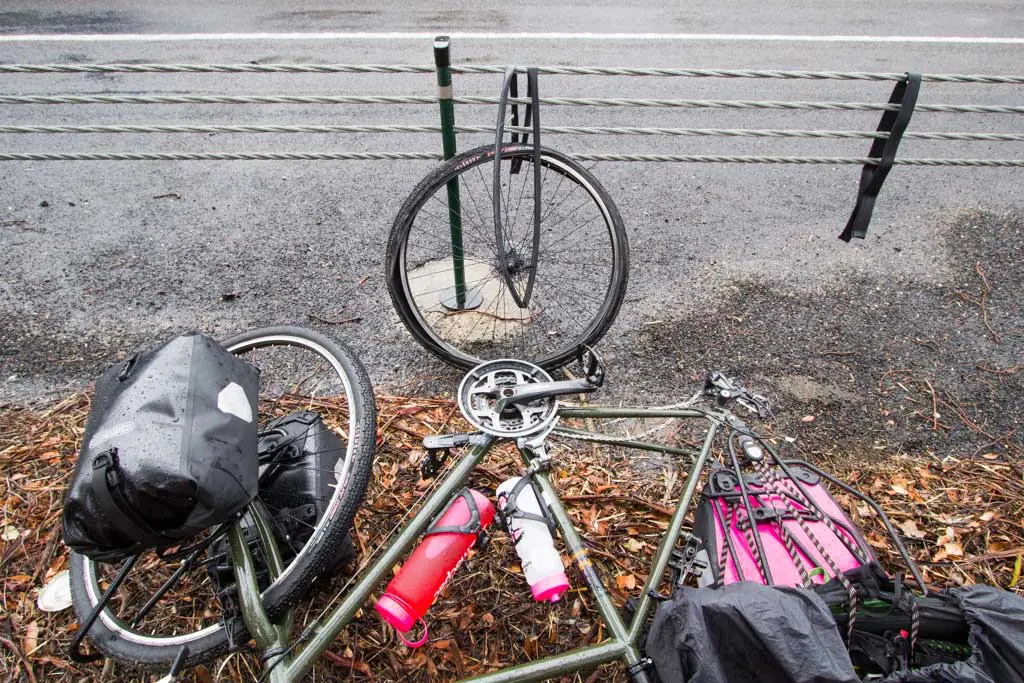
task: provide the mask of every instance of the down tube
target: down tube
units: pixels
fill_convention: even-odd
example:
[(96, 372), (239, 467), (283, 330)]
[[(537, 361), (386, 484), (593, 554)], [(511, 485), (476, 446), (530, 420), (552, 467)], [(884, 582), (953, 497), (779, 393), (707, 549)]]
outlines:
[(484, 444), (475, 446), (461, 458), (420, 510), (355, 586), (348, 591), (343, 601), (323, 622), (319, 621), (310, 627), (314, 631), (308, 643), (288, 665), (284, 680), (297, 681), (311, 668), (363, 605), (369, 596), (386, 577), (390, 576), (391, 569), (421, 536), (431, 522), (464, 484), (473, 470), (490, 449), (495, 438), (489, 437)]
[(641, 594), (629, 631), (629, 637), (631, 641), (638, 639), (645, 620), (652, 603), (651, 592), (657, 590), (677, 542), (698, 485), (702, 471), (709, 457), (714, 440), (720, 428), (720, 422), (710, 419), (710, 425), (701, 451), (688, 476), (682, 497), (656, 553), (651, 571)]
[[(465, 683), (530, 683), (620, 660), (631, 666), (640, 661), (640, 655), (635, 645), (628, 642), (626, 627), (604, 585), (590, 563), (582, 540), (576, 531), (555, 490), (545, 474), (537, 472), (534, 476), (545, 501), (554, 518), (568, 550), (584, 572), (584, 576), (602, 620), (612, 635), (610, 639), (591, 645), (465, 680)], [(644, 683), (649, 679), (641, 671), (634, 680)]]

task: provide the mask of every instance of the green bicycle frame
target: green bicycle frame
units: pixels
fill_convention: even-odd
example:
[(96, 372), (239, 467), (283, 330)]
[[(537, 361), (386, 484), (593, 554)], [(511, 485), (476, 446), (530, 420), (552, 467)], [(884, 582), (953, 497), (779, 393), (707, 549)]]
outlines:
[[(631, 622), (626, 624), (589, 558), (586, 547), (544, 469), (546, 457), (543, 445), (520, 444), (520, 453), (539, 486), (571, 558), (580, 570), (610, 637), (601, 642), (466, 680), (478, 683), (515, 683), (537, 681), (618, 660), (634, 671), (633, 681), (646, 682), (639, 642), (642, 627), (652, 605), (650, 593), (659, 587), (698, 486), (699, 475), (708, 460), (715, 437), (725, 422), (725, 414), (715, 411), (600, 408), (559, 408), (560, 417), (604, 419), (627, 418), (706, 418), (710, 423), (701, 450), (688, 451), (642, 442), (628, 441), (630, 448), (687, 455), (694, 461), (676, 510), (653, 558), (651, 570)], [(472, 471), (489, 452), (496, 439), (489, 436), (462, 456), (415, 515), (327, 616), (314, 621), (300, 635), (304, 645), (297, 653), (291, 653), (292, 619), (290, 612), (273, 624), (263, 609), (255, 579), (255, 567), (248, 548), (236, 526), (229, 537), (243, 618), (263, 655), (271, 683), (295, 683), (309, 671), (385, 579), (389, 577), (393, 566), (413, 547), (431, 523), (467, 481)], [(276, 551), (276, 545), (268, 524), (261, 522), (256, 525), (262, 542)], [(622, 440), (588, 433), (588, 441), (623, 446)], [(263, 512), (253, 508), (258, 520)]]

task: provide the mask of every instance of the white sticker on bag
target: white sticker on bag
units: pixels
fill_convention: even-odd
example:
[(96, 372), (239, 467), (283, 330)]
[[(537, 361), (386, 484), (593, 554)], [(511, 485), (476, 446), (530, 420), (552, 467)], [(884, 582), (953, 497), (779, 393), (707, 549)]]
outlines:
[(250, 424), (253, 420), (253, 416), (251, 406), (243, 388), (236, 383), (230, 382), (218, 395), (218, 407), (221, 411), (235, 416)]

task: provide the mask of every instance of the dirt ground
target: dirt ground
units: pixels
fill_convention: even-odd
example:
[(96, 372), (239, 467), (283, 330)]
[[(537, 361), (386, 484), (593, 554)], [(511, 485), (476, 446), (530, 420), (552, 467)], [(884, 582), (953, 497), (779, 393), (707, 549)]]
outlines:
[(663, 321), (632, 332), (608, 355), (626, 354), (643, 369), (628, 378), (642, 396), (665, 397), (665, 387), (680, 387), (679, 394), (708, 368), (720, 369), (773, 398), (779, 423), (803, 450), (856, 456), (930, 452), (939, 456), (975, 457), (988, 452), (1019, 458), (1022, 454), (1021, 412), (1024, 398), (1024, 216), (965, 214), (950, 218), (935, 249), (949, 255), (952, 278), (944, 285), (850, 279), (808, 294), (751, 281), (737, 283), (701, 313), (676, 319), (667, 314)]

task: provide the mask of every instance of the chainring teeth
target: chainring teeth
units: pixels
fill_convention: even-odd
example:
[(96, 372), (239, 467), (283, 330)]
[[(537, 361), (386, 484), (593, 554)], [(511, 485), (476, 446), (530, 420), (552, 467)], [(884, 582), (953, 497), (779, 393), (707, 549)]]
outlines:
[(541, 398), (524, 405), (514, 405), (511, 410), (497, 411), (494, 406), (501, 397), (501, 388), (512, 388), (520, 385), (553, 381), (548, 373), (536, 365), (521, 360), (504, 359), (485, 362), (467, 373), (459, 388), (459, 407), (465, 418), (475, 427), (488, 434), (507, 438), (533, 435), (553, 427), (557, 419), (557, 398)]

